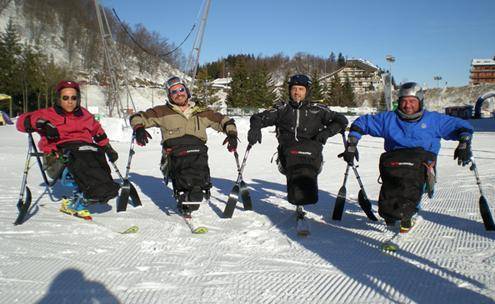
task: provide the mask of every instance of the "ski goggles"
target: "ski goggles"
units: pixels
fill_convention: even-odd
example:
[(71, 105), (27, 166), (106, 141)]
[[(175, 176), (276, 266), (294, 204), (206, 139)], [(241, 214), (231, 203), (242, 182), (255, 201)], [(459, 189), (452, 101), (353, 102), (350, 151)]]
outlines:
[(62, 100), (66, 101), (70, 99), (74, 101), (75, 101), (79, 98), (75, 95), (69, 96), (65, 95), (61, 97), (62, 99)]

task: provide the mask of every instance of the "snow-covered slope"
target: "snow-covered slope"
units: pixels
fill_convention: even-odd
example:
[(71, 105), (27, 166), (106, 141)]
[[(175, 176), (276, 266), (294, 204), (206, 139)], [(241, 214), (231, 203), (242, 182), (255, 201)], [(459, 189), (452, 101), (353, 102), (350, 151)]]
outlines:
[[(56, 64), (70, 69), (75, 73), (76, 81), (83, 81), (95, 83), (95, 78), (97, 74), (105, 74), (108, 72), (103, 70), (104, 54), (102, 49), (98, 49), (100, 65), (90, 70), (85, 70), (84, 64), (85, 60), (82, 50), (76, 49), (71, 57), (65, 45), (64, 47), (62, 26), (42, 27), (38, 20), (32, 20), (24, 14), (22, 1), (9, 1), (7, 6), (0, 13), (0, 32), (4, 32), (10, 19), (12, 21), (19, 35), (21, 43), (33, 45), (42, 45), (42, 52), (49, 58), (53, 58)], [(140, 72), (138, 66), (138, 59), (133, 56), (124, 58), (119, 54), (119, 59), (125, 67), (119, 68), (117, 65), (116, 70), (123, 74), (124, 72), (130, 83), (135, 85), (142, 84), (161, 84), (167, 79), (173, 75), (177, 75), (181, 77), (187, 77), (183, 72), (164, 61), (159, 61), (158, 66), (154, 66), (156, 72), (151, 73), (147, 71)], [(52, 14), (55, 22), (59, 22), (60, 16), (52, 12), (46, 12), (47, 15)], [(93, 33), (100, 40), (100, 34), (98, 31)], [(83, 33), (86, 30), (80, 27), (79, 32)], [(113, 58), (116, 65), (118, 63), (117, 58)], [(98, 90), (104, 90), (100, 86)], [(37, 30), (30, 30), (35, 27)], [(38, 31), (36, 34), (32, 31)], [(122, 79), (122, 75), (118, 76)]]
[[(59, 202), (51, 200), (44, 190), (37, 167), (32, 168), (28, 179), (34, 202), (27, 221), (22, 226), (13, 226), (27, 143), (26, 136), (17, 132), (12, 125), (0, 129), (3, 144), (0, 153), (0, 302), (5, 303), (495, 303), (495, 233), (484, 231), (478, 210), (479, 195), (473, 175), (466, 168), (458, 167), (452, 158), (456, 142), (444, 142), (439, 158), (437, 191), (434, 200), (424, 199), (421, 213), (424, 220), (396, 254), (386, 254), (380, 250), (382, 223), (369, 222), (356, 204), (358, 186), (352, 175), (347, 184), (348, 200), (342, 222), (332, 221), (330, 216), (338, 190), (341, 186), (345, 164), (335, 156), (342, 150), (340, 137), (331, 138), (325, 148), (325, 164), (319, 180), (320, 196), (318, 205), (307, 207), (312, 234), (306, 238), (298, 237), (295, 232), (294, 208), (285, 201), (285, 181), (270, 160), (276, 146), (275, 135), (266, 128), (263, 133), (263, 144), (253, 147), (244, 173), (254, 201), (254, 211), (243, 211), (240, 203), (232, 219), (222, 219), (221, 214), (236, 175), (234, 159), (221, 144), (224, 136), (215, 132), (209, 132), (210, 162), (213, 186), (211, 203), (201, 207), (197, 214), (210, 229), (206, 235), (192, 235), (182, 219), (173, 212), (175, 205), (171, 190), (164, 186), (158, 166), (160, 151), (157, 135), (147, 147), (137, 147), (132, 166), (131, 180), (136, 186), (143, 201), (142, 208), (129, 207), (127, 212), (116, 214), (114, 199), (107, 205), (93, 208), (95, 224), (58, 212)], [(474, 147), (484, 188), (493, 210), (495, 173), (495, 132), (479, 132), (474, 138)], [(361, 161), (359, 169), (369, 197), (376, 201), (379, 191), (377, 165), (378, 157), (382, 150), (382, 140), (367, 137), (360, 143)], [(127, 159), (128, 143), (112, 142), (121, 155), (117, 165), (123, 170)], [(247, 119), (239, 119), (241, 157), (246, 146)], [(138, 234), (124, 235), (116, 233), (131, 225), (139, 225)], [(57, 185), (52, 193), (59, 199), (67, 190)]]

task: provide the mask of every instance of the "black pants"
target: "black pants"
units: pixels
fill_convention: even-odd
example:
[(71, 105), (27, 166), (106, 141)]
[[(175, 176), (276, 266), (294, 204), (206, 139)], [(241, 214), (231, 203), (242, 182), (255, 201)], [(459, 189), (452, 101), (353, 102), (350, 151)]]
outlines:
[(67, 158), (67, 167), (77, 185), (86, 200), (104, 203), (118, 195), (120, 185), (114, 182), (104, 152), (99, 146), (93, 144), (81, 143), (66, 143), (61, 148)]
[[(166, 178), (171, 178), (174, 190), (174, 194), (182, 201), (202, 201), (204, 194), (208, 192), (211, 187), (210, 174), (208, 163), (208, 147), (199, 140), (195, 142), (164, 148), (161, 164), (162, 172)], [(180, 198), (179, 193), (184, 193)]]
[(280, 171), (286, 175), (287, 181), (287, 188), (288, 200), (291, 204), (298, 205), (315, 204), (318, 200), (318, 189), (317, 176), (321, 170), (322, 160), (322, 144), (308, 140), (299, 142), (281, 144), (278, 148)]
[(379, 167), (381, 178), (383, 183), (380, 192), (378, 204), (378, 209), (380, 216), (389, 221), (408, 219), (412, 217), (418, 210), (418, 206), (425, 188), (427, 164), (436, 160), (436, 155), (421, 148), (414, 148), (412, 149), (402, 149), (388, 152), (381, 154)]

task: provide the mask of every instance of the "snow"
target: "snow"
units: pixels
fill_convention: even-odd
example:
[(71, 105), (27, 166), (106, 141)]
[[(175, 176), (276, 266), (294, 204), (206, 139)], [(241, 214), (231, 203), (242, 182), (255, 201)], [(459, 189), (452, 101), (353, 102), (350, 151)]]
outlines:
[[(0, 127), (3, 144), (0, 153), (0, 289), (1, 303), (495, 303), (495, 233), (484, 231), (478, 208), (479, 193), (472, 173), (451, 160), (456, 142), (444, 142), (439, 156), (437, 189), (434, 200), (423, 199), (421, 215), (424, 221), (403, 242), (398, 253), (388, 254), (381, 251), (383, 223), (369, 222), (356, 203), (359, 187), (352, 174), (347, 184), (347, 201), (342, 222), (330, 220), (336, 195), (342, 183), (345, 163), (335, 156), (342, 151), (341, 137), (330, 138), (324, 150), (325, 164), (319, 179), (319, 204), (307, 208), (311, 234), (308, 238), (297, 237), (295, 230), (294, 207), (285, 201), (285, 180), (270, 160), (276, 149), (276, 140), (272, 128), (263, 129), (263, 143), (254, 146), (250, 154), (244, 176), (250, 187), (254, 211), (244, 211), (240, 203), (232, 219), (222, 219), (221, 214), (236, 176), (234, 159), (221, 144), (225, 136), (214, 131), (209, 132), (209, 158), (213, 186), (211, 203), (200, 208), (197, 215), (210, 231), (203, 235), (192, 235), (182, 219), (174, 213), (174, 202), (171, 189), (164, 187), (158, 166), (160, 155), (159, 135), (153, 131), (153, 139), (147, 147), (137, 147), (132, 163), (131, 178), (143, 201), (143, 208), (129, 207), (126, 213), (115, 213), (115, 199), (110, 204), (93, 208), (95, 222), (89, 222), (58, 212), (59, 202), (51, 200), (46, 193), (36, 164), (31, 168), (28, 183), (33, 193), (33, 204), (26, 222), (19, 226), (12, 225), (17, 213), (16, 205), (27, 147), (27, 136), (16, 131), (13, 125)], [(493, 211), (495, 174), (494, 119), (477, 122), (477, 128), (485, 131), (476, 133), (473, 144), (485, 193)], [(379, 191), (377, 163), (384, 141), (366, 136), (360, 143), (361, 159), (359, 171), (376, 214), (376, 201)], [(104, 119), (104, 124), (112, 138), (118, 134), (121, 138), (111, 143), (120, 155), (117, 165), (124, 172), (129, 148), (129, 133), (120, 123)], [(242, 158), (247, 142), (246, 135), (249, 123), (247, 118), (235, 118), (239, 125), (241, 142), (239, 150)], [(137, 234), (123, 235), (116, 233), (136, 224), (140, 229)], [(68, 191), (57, 184), (53, 190), (53, 198), (59, 198)]]

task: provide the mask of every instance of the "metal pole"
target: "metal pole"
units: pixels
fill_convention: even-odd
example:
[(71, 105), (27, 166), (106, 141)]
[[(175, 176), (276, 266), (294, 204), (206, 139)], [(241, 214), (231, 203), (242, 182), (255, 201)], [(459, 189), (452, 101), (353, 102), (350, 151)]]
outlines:
[(211, 4), (211, 0), (204, 0), (206, 1), (203, 7), (203, 11), (202, 11), (200, 24), (196, 38), (190, 55), (188, 64), (187, 68), (188, 68), (187, 72), (189, 72), (192, 78), (190, 85), (191, 91), (194, 86), (197, 69), (198, 68), (200, 52), (205, 29), (208, 16), (209, 10)]

